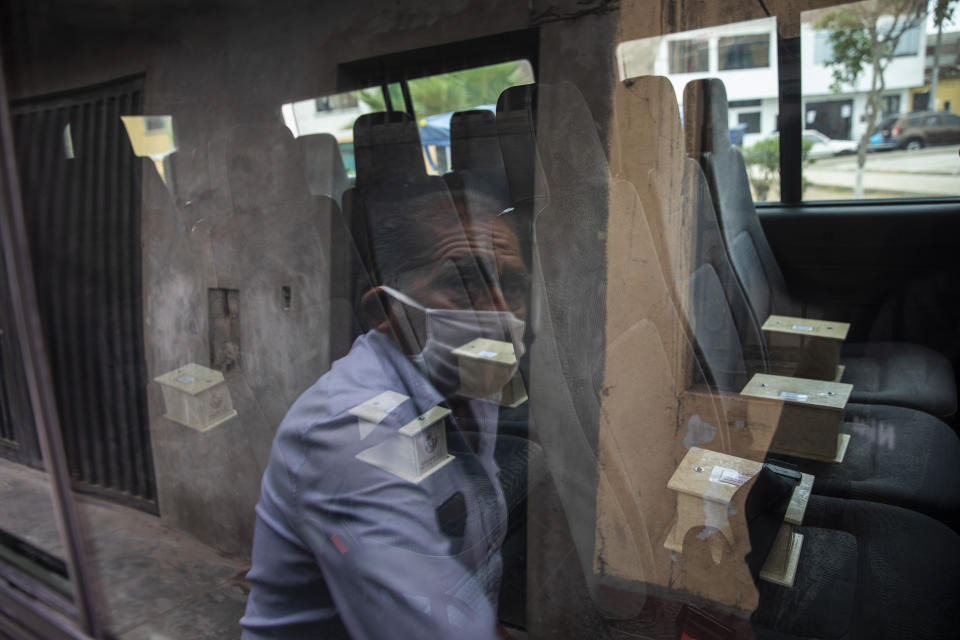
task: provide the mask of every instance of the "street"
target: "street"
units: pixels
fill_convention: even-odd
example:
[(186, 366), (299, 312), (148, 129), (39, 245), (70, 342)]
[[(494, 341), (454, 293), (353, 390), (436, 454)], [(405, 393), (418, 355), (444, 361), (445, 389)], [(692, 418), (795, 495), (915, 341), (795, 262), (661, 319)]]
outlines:
[[(956, 145), (926, 148), (916, 151), (904, 151), (900, 150), (868, 153), (866, 160), (864, 182), (867, 197), (880, 195), (889, 196), (955, 196), (960, 194), (960, 158)], [(812, 187), (852, 189), (855, 182), (857, 155), (819, 159), (804, 169), (804, 176)]]

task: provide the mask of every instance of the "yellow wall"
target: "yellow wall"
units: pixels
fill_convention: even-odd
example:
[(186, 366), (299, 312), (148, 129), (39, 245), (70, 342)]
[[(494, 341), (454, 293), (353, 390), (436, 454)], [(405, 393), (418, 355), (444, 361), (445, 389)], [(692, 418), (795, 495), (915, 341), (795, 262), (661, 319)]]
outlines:
[[(937, 109), (942, 109), (949, 100), (951, 112), (960, 113), (960, 78), (940, 78), (938, 82), (937, 96), (938, 100)], [(929, 91), (930, 85), (926, 84), (921, 87), (911, 89), (909, 103), (905, 106), (904, 111), (908, 110), (912, 107), (913, 101), (913, 96), (918, 93)]]

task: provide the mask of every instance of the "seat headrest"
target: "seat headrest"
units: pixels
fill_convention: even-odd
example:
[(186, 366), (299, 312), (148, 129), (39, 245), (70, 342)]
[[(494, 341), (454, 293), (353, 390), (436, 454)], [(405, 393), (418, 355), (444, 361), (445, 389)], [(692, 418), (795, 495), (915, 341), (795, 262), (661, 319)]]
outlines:
[(618, 116), (621, 130), (629, 132), (629, 156), (625, 147), (622, 161), (625, 165), (624, 174), (638, 178), (654, 168), (663, 173), (670, 169), (680, 172), (686, 152), (683, 147), (681, 119), (675, 91), (668, 78), (661, 76), (642, 76), (624, 81), (626, 88), (625, 97), (618, 106)]
[(426, 172), (417, 125), (407, 113), (394, 111), (363, 114), (354, 122), (354, 145), (358, 186), (366, 185), (389, 180), (425, 176)]
[(684, 122), (687, 152), (694, 158), (698, 158), (705, 152), (715, 153), (730, 147), (728, 105), (725, 86), (721, 80), (716, 78), (689, 81), (684, 90)]
[(533, 197), (535, 189), (536, 163), (535, 125), (537, 114), (537, 85), (522, 85), (508, 88), (501, 93), (497, 103), (496, 123), (502, 156), (509, 184), (511, 202), (517, 203)]
[(340, 202), (343, 191), (349, 186), (347, 174), (336, 138), (330, 132), (301, 136), (296, 139), (303, 155), (306, 177), (311, 194), (315, 196), (328, 196)]
[(537, 111), (537, 101), (538, 93), (536, 84), (529, 84), (510, 87), (504, 90), (498, 98), (496, 109), (498, 115), (503, 112), (518, 112), (523, 111), (529, 113), (532, 119), (531, 122), (535, 119)]
[(453, 170), (484, 169), (503, 169), (503, 160), (501, 154), (495, 114), (488, 110), (480, 109), (456, 112), (452, 115), (450, 123), (451, 155), (451, 162)]

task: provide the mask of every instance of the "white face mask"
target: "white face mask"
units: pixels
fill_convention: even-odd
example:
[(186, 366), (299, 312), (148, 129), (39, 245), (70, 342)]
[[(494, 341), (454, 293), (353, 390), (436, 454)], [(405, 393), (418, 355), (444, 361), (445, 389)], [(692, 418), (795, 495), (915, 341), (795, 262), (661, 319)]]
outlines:
[[(426, 308), (404, 294), (389, 287), (380, 287), (389, 295), (400, 302), (423, 311), (426, 318), (426, 341), (420, 353), (410, 357), (441, 393), (457, 392), (462, 390), (472, 397), (488, 397), (497, 395), (517, 372), (519, 358), (524, 354), (523, 336), (526, 324), (508, 311), (479, 311), (471, 309), (440, 309)], [(469, 364), (461, 369), (460, 362), (464, 358), (453, 352), (478, 338), (495, 341), (501, 344), (479, 350), (479, 357), (468, 359)], [(512, 356), (502, 352), (511, 349)]]

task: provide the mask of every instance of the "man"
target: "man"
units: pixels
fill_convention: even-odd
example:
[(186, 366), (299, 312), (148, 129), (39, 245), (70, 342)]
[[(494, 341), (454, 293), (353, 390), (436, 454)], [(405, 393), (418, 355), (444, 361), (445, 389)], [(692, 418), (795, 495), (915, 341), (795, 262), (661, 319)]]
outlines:
[[(464, 395), (453, 349), (481, 336), (521, 351), (527, 277), (516, 233), (506, 217), (485, 214), (461, 225), (445, 193), (430, 193), (390, 204), (397, 210), (381, 217), (372, 230), (375, 260), (382, 284), (363, 295), (362, 312), (372, 329), (356, 340), (350, 352), (296, 401), (279, 427), (263, 482), (257, 515), (250, 580), (252, 588), (243, 620), (244, 638), (382, 637), (399, 638), (491, 638), (497, 636), (496, 605), (502, 566), (499, 549), (506, 531), (506, 505), (494, 458), (499, 398), (506, 374), (479, 377), (488, 387), (480, 399)], [(442, 428), (451, 461), (421, 469), (395, 452), (406, 443), (401, 428), (450, 409)], [(427, 451), (438, 444), (434, 433), (432, 441), (421, 441)]]

